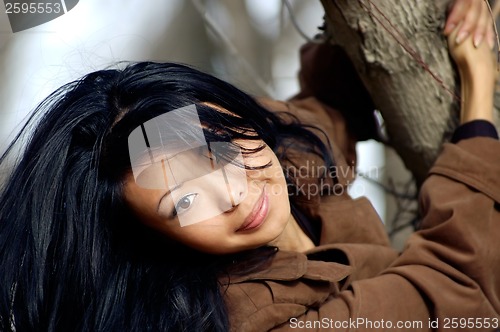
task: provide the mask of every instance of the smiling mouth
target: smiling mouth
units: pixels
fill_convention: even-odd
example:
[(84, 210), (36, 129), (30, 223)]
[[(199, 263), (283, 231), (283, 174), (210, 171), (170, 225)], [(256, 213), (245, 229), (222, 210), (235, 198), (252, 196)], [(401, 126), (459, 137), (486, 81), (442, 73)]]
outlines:
[(255, 229), (263, 224), (268, 214), (269, 210), (269, 199), (267, 191), (265, 185), (264, 187), (262, 193), (257, 201), (254, 206), (251, 212), (245, 219), (243, 225), (236, 231), (245, 231)]

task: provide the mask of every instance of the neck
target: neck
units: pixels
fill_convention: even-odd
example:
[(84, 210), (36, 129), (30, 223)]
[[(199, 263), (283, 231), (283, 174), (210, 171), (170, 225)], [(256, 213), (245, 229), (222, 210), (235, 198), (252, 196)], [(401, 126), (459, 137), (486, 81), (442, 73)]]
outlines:
[(290, 214), (289, 220), (285, 228), (278, 238), (269, 244), (276, 246), (281, 250), (292, 251), (304, 252), (311, 249), (315, 247), (314, 243), (312, 241), (303, 231), (293, 216)]

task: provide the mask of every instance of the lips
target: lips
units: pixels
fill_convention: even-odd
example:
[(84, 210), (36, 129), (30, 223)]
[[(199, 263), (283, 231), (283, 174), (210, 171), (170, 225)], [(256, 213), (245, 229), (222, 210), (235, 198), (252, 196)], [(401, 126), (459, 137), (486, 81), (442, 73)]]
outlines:
[(245, 219), (243, 225), (236, 231), (245, 231), (249, 230), (254, 229), (262, 225), (266, 218), (269, 211), (269, 199), (265, 185), (262, 192), (262, 193), (257, 201), (254, 206), (251, 212)]

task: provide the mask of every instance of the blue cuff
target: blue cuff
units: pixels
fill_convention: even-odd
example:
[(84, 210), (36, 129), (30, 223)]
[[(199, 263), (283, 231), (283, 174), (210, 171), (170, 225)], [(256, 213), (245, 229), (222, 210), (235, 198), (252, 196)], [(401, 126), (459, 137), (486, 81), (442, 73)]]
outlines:
[(480, 136), (481, 137), (489, 137), (497, 139), (499, 138), (497, 131), (494, 125), (490, 122), (486, 120), (472, 120), (474, 121), (467, 122), (459, 126), (455, 131), (451, 139), (451, 143), (456, 143), (461, 140)]

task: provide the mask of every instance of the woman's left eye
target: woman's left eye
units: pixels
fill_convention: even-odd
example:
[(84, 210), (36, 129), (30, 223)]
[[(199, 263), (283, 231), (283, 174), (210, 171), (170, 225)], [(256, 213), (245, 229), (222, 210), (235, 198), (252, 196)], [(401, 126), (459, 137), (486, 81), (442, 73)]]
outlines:
[(191, 193), (184, 196), (179, 199), (175, 206), (174, 216), (180, 215), (190, 209), (195, 200), (197, 195), (199, 195), (196, 193)]

